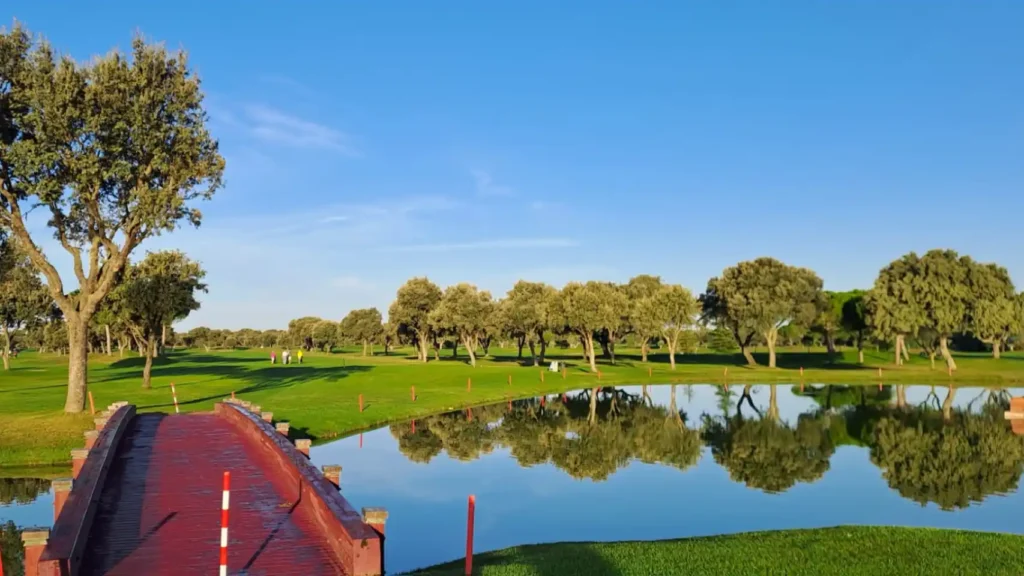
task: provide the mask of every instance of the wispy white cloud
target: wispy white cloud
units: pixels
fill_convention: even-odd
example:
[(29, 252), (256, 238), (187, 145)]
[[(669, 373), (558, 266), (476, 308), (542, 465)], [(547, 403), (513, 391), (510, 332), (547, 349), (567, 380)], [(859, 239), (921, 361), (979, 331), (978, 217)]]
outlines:
[(554, 248), (570, 248), (580, 245), (576, 240), (563, 238), (523, 238), (521, 239), (501, 239), (454, 243), (421, 244), (385, 247), (380, 251), (393, 252), (443, 252), (466, 251), (496, 249)]
[(350, 137), (346, 134), (329, 126), (300, 118), (262, 104), (248, 104), (243, 107), (245, 129), (253, 136), (268, 143), (299, 148), (310, 148), (330, 150), (344, 155), (356, 157), (360, 155), (359, 151), (352, 145)]
[(471, 171), (476, 187), (476, 191), (479, 196), (490, 197), (506, 197), (513, 196), (516, 192), (510, 187), (498, 184), (489, 172), (477, 169)]
[(322, 218), (319, 222), (325, 224), (329, 223), (333, 223), (349, 221), (350, 217), (346, 215), (338, 215), (334, 216), (330, 216)]

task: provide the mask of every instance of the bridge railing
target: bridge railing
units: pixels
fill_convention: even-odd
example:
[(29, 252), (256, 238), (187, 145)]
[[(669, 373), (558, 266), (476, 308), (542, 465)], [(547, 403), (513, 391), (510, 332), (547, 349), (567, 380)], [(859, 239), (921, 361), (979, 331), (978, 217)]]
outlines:
[(330, 481), (283, 435), (259, 415), (236, 403), (224, 402), (215, 405), (215, 413), (232, 421), (242, 433), (261, 446), (278, 464), (280, 469), (285, 471), (301, 485), (301, 497), (311, 504), (318, 530), (326, 536), (334, 554), (347, 574), (358, 576), (376, 576), (384, 573), (383, 534), (364, 521), (361, 515), (339, 492), (336, 486)]
[(117, 402), (102, 418), (97, 420), (98, 435), (86, 451), (72, 450), (74, 477), (71, 489), (60, 507), (52, 529), (36, 565), (26, 562), (26, 576), (71, 576), (78, 573), (103, 487), (123, 436), (136, 412), (136, 406)]

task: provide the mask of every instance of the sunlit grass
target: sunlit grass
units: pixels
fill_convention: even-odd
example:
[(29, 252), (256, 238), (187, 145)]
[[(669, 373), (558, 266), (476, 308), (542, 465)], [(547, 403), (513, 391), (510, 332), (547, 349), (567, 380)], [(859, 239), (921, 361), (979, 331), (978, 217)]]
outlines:
[[(854, 576), (955, 574), (992, 576), (1021, 574), (1024, 563), (1024, 536), (919, 528), (845, 526), (825, 529), (763, 532), (667, 541), (599, 543), (564, 543), (517, 547), (476, 555), (473, 574), (479, 576), (690, 576), (766, 574), (797, 576), (847, 575)], [(461, 576), (464, 572), (464, 560), (414, 572), (418, 576)]]
[[(214, 403), (234, 392), (274, 413), (277, 420), (290, 420), (294, 432), (320, 441), (379, 424), (480, 404), (600, 385), (687, 383), (799, 383), (799, 367), (805, 367), (804, 382), (818, 383), (877, 384), (879, 366), (885, 383), (947, 384), (951, 381), (943, 369), (931, 370), (927, 358), (915, 357), (904, 367), (891, 366), (888, 354), (868, 352), (865, 366), (856, 365), (856, 351), (848, 350), (832, 365), (823, 350), (783, 350), (779, 357), (780, 369), (742, 366), (738, 355), (697, 354), (680, 356), (677, 371), (670, 371), (665, 355), (652, 355), (649, 363), (642, 363), (634, 350), (620, 350), (615, 366), (602, 360), (599, 377), (589, 372), (578, 350), (555, 350), (550, 359), (569, 362), (565, 376), (517, 361), (515, 350), (494, 350), (474, 368), (442, 351), (441, 362), (417, 363), (409, 349), (390, 356), (361, 357), (357, 352), (307, 354), (304, 365), (270, 365), (268, 349), (229, 351), (178, 351), (156, 361), (152, 390), (141, 389), (142, 358), (93, 355), (90, 365), (90, 387), (98, 410), (119, 399), (135, 403), (143, 411), (173, 411), (170, 383), (174, 381), (182, 411), (211, 410)], [(62, 413), (67, 379), (66, 357), (26, 353), (14, 360), (12, 371), (0, 373), (0, 466), (30, 466), (69, 462), (71, 449), (83, 446), (81, 433), (92, 425), (90, 416), (67, 416)], [(997, 361), (982, 355), (958, 355), (960, 369), (951, 380), (958, 385), (1010, 386), (1024, 381), (1024, 354), (1012, 353)], [(358, 395), (363, 394), (365, 411), (358, 412)], [(417, 401), (410, 400), (412, 386), (416, 387)]]

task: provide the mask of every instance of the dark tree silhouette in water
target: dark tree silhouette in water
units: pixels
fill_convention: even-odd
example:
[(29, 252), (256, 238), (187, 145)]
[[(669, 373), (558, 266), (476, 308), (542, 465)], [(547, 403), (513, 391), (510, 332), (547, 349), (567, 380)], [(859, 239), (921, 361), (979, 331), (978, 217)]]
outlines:
[(34, 501), (41, 495), (49, 492), (51, 484), (50, 480), (31, 478), (2, 478), (0, 481), (0, 505), (19, 504), (28, 504)]
[(5, 576), (23, 576), (23, 571), (24, 555), (21, 538), (21, 533), (13, 522), (9, 521), (5, 524), (0, 523), (0, 555), (2, 555), (2, 571)]
[(980, 411), (951, 408), (951, 395), (942, 410), (924, 405), (915, 408), (895, 409), (882, 416), (875, 425), (871, 450), (871, 461), (881, 468), (889, 485), (903, 496), (924, 505), (931, 502), (947, 510), (966, 508), (985, 499), (989, 495), (1006, 493), (1017, 488), (1024, 465), (1024, 438), (1014, 435), (1003, 417), (1005, 406), (1000, 401), (986, 402)]
[(828, 429), (828, 420), (820, 415), (799, 415), (795, 428), (779, 420), (776, 387), (772, 384), (768, 411), (761, 418), (745, 419), (742, 413), (742, 402), (750, 396), (745, 392), (738, 403), (735, 416), (726, 418), (705, 417), (704, 439), (711, 446), (714, 459), (729, 471), (731, 479), (770, 493), (784, 492), (799, 482), (812, 482), (820, 478), (829, 468), (829, 459), (835, 450)]

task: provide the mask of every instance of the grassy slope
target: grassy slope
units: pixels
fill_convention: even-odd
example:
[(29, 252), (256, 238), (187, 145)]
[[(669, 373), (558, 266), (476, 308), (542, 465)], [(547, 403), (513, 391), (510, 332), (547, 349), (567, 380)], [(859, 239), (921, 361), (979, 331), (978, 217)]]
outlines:
[[(918, 358), (900, 369), (888, 364), (889, 355), (869, 354), (863, 367), (855, 364), (855, 353), (849, 351), (836, 366), (828, 366), (823, 353), (790, 352), (780, 354), (780, 369), (750, 368), (738, 364), (735, 355), (685, 355), (676, 371), (670, 371), (664, 356), (652, 356), (650, 364), (642, 364), (637, 356), (620, 352), (618, 365), (601, 364), (601, 379), (585, 370), (577, 352), (564, 358), (571, 364), (566, 378), (547, 372), (542, 383), (539, 368), (519, 366), (512, 351), (500, 351), (474, 369), (443, 354), (442, 361), (421, 365), (405, 355), (363, 358), (353, 353), (307, 355), (304, 365), (270, 366), (267, 350), (222, 352), (182, 351), (159, 360), (154, 370), (153, 390), (141, 390), (141, 358), (120, 359), (94, 355), (90, 367), (90, 384), (98, 409), (121, 399), (137, 404), (141, 410), (172, 410), (169, 383), (175, 381), (182, 410), (206, 410), (233, 391), (275, 413), (275, 419), (291, 421), (295, 435), (324, 439), (381, 423), (477, 404), (597, 385), (657, 383), (722, 383), (725, 367), (731, 384), (799, 381), (798, 367), (806, 366), (805, 382), (874, 384), (878, 382), (877, 367), (883, 367), (885, 382), (946, 383), (950, 380), (943, 370), (930, 370), (926, 360)], [(62, 415), (66, 376), (66, 358), (27, 353), (13, 361), (13, 370), (0, 374), (0, 466), (37, 466), (69, 462), (69, 451), (82, 445), (81, 433), (92, 425), (91, 417)], [(1017, 353), (996, 362), (984, 356), (959, 356), (960, 370), (955, 377), (957, 385), (1011, 385), (1024, 382), (1024, 354)], [(358, 412), (358, 394), (363, 394), (367, 410)], [(410, 386), (416, 386), (418, 401), (410, 402)], [(472, 393), (466, 392), (466, 378), (473, 377)]]
[[(816, 576), (838, 574), (853, 576), (954, 574), (961, 575), (1020, 575), (1024, 569), (1024, 536), (934, 529), (850, 526), (820, 529), (752, 533), (668, 541), (601, 543), (566, 543), (518, 547), (476, 555), (473, 574), (481, 576), (583, 576), (719, 575), (776, 574)], [(464, 563), (460, 561), (418, 571), (417, 576), (462, 576)]]

